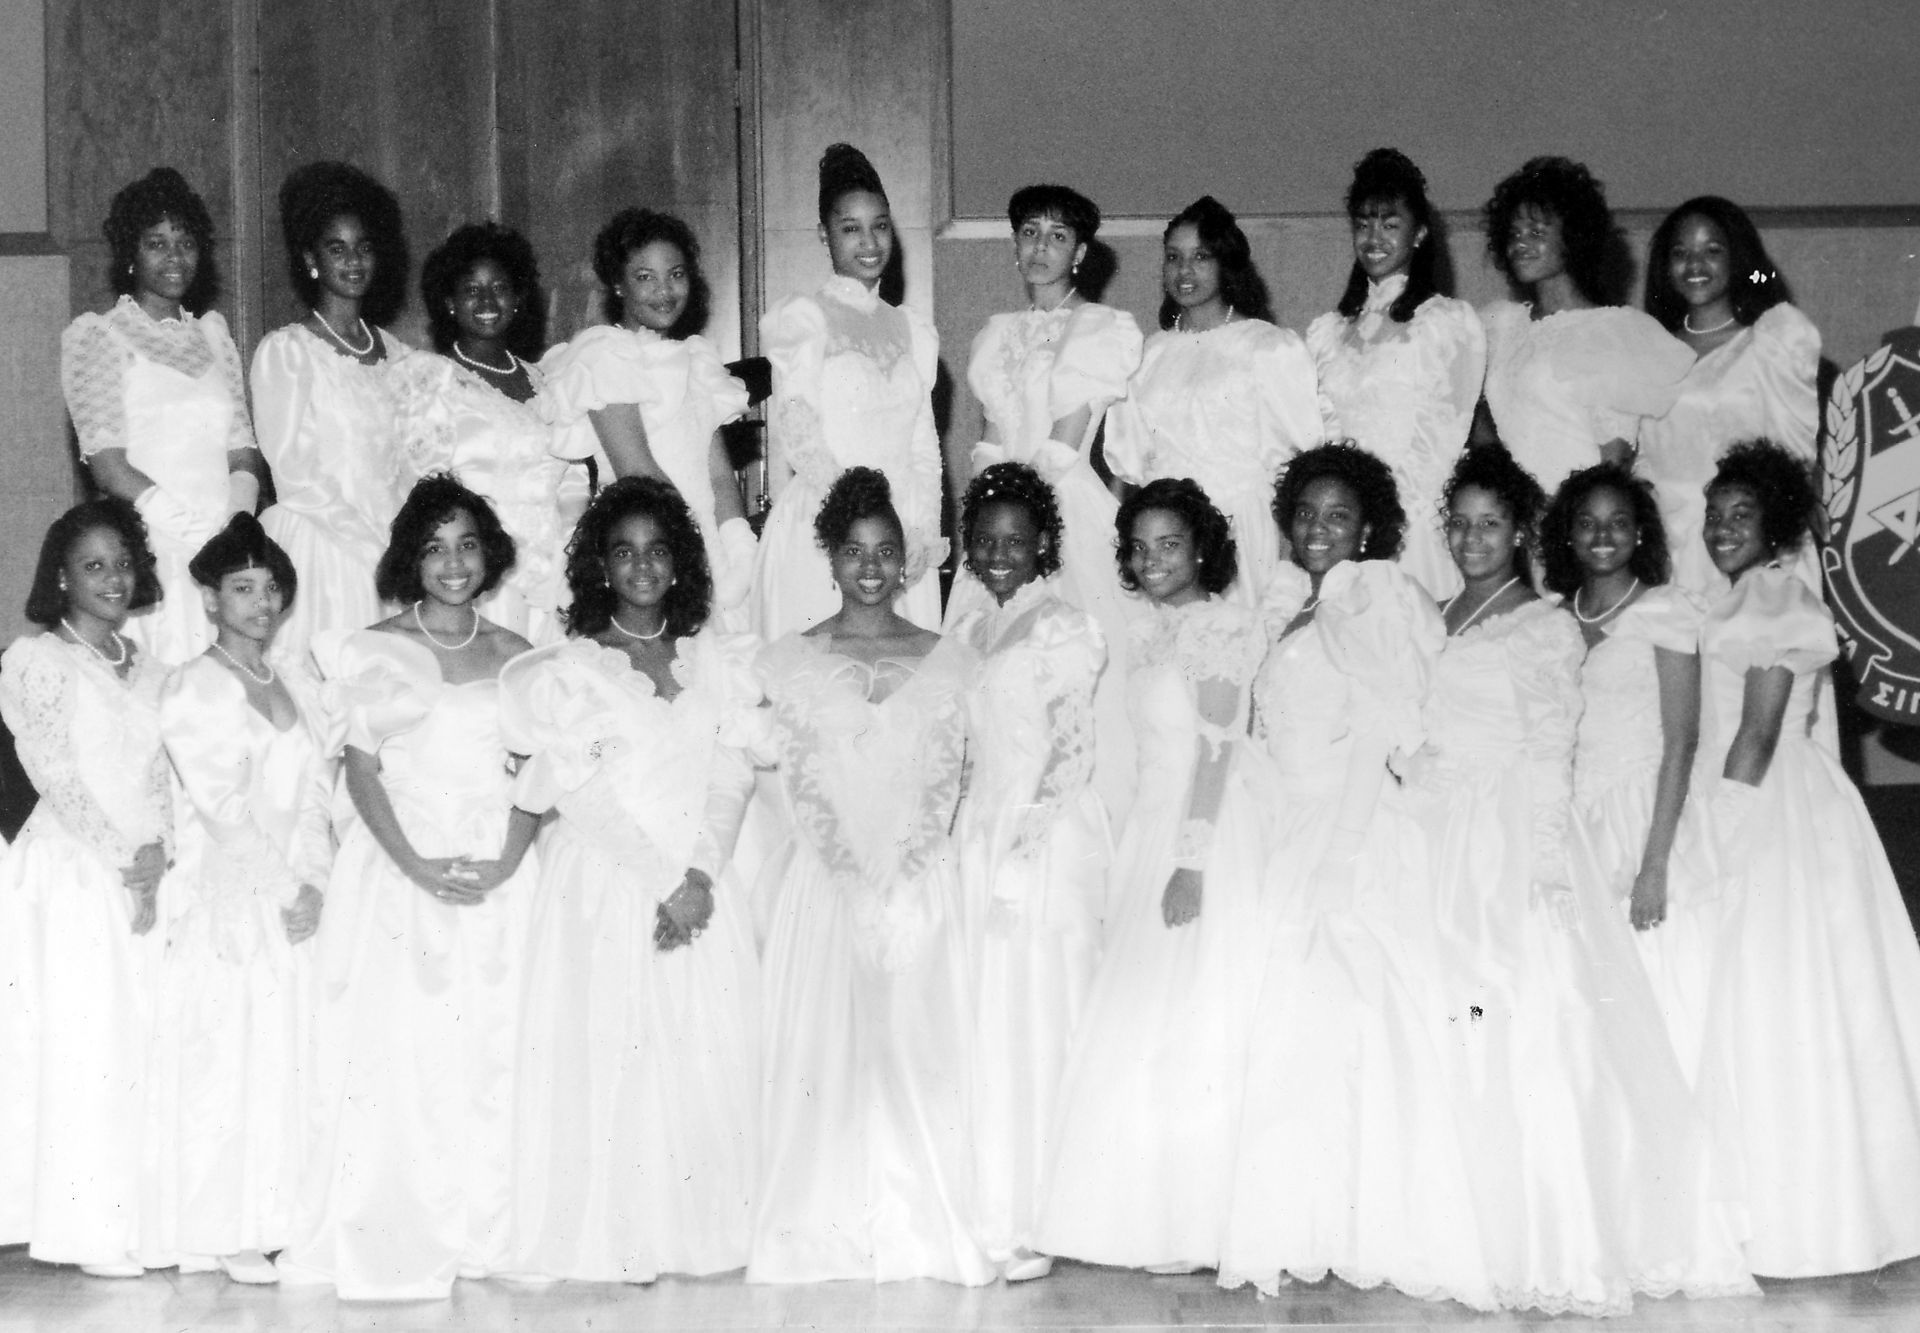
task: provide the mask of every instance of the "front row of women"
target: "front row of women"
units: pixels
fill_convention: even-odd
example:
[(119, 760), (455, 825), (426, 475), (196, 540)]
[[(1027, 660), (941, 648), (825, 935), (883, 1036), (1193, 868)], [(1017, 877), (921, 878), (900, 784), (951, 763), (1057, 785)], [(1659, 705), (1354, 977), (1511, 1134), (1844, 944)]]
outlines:
[[(1056, 594), (1061, 519), (1049, 486), (1022, 464), (989, 466), (968, 490), (962, 526), (970, 571), (991, 596), (940, 637), (898, 616), (908, 539), (881, 473), (849, 470), (815, 517), (842, 604), (825, 622), (767, 645), (706, 627), (713, 592), (699, 527), (671, 486), (629, 478), (595, 497), (569, 551), (572, 639), (536, 651), (479, 613), (516, 558), (489, 504), (445, 475), (420, 482), (396, 519), (378, 592), (408, 609), (370, 629), (315, 638), (324, 683), (270, 665), (265, 651), (296, 587), (286, 555), (241, 515), (193, 560), (215, 646), (166, 680), (119, 631), (157, 592), (139, 516), (118, 500), (81, 505), (50, 530), (28, 613), (44, 627), (0, 662), (0, 703), (43, 801), (0, 870), (0, 1057), (0, 1239), (102, 1275), (220, 1264), (237, 1279), (329, 1282), (345, 1297), (443, 1296), (457, 1276), (638, 1281), (746, 1267), (749, 1280), (1040, 1277), (1056, 1255), (1276, 1287), (1329, 1274), (1469, 1304), (1618, 1313), (1639, 1294), (1751, 1292), (1751, 1277), (1865, 1270), (1920, 1251), (1920, 952), (1859, 796), (1807, 733), (1814, 680), (1836, 650), (1829, 616), (1780, 563), (1806, 536), (1813, 495), (1800, 463), (1763, 443), (1732, 450), (1708, 489), (1707, 547), (1733, 590), (1711, 613), (1665, 585), (1669, 562), (1650, 491), (1616, 466), (1576, 473), (1547, 508), (1537, 484), (1498, 447), (1470, 450), (1447, 487), (1447, 535), (1464, 591), (1439, 609), (1393, 563), (1406, 523), (1389, 468), (1351, 445), (1307, 450), (1283, 474), (1272, 510), (1292, 558), (1258, 613), (1221, 597), (1237, 574), (1230, 524), (1191, 480), (1150, 482), (1119, 510), (1120, 583), (1143, 600), (1125, 688), (1139, 752), (1139, 795), (1115, 850), (1091, 781), (1101, 632)], [(794, 815), (762, 959), (732, 854), (757, 763), (777, 765)], [(172, 831), (168, 759), (191, 808)]]

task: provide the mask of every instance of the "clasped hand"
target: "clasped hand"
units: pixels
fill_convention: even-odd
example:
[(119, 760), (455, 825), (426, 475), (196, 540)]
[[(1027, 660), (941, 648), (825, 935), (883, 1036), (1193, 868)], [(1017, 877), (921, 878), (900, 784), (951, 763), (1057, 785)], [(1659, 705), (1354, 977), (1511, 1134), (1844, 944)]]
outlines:
[(500, 860), (478, 860), (464, 855), (444, 858), (420, 858), (408, 875), (416, 885), (439, 901), (453, 906), (476, 905), (511, 875), (513, 868)]
[(710, 877), (703, 871), (690, 868), (680, 884), (656, 909), (655, 945), (658, 950), (664, 952), (689, 944), (703, 931), (710, 920), (714, 906), (713, 887)]
[(121, 870), (123, 885), (132, 894), (131, 915), (131, 931), (136, 935), (145, 935), (157, 922), (157, 892), (160, 881), (168, 867), (165, 850), (158, 841), (145, 844), (138, 848), (131, 863)]

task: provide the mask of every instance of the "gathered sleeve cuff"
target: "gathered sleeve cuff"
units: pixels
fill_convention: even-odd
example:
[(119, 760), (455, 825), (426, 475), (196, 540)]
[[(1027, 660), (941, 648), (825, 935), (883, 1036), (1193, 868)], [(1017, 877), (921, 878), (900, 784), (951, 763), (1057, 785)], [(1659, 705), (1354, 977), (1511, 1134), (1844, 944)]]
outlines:
[(62, 333), (60, 373), (63, 392), (82, 455), (88, 457), (107, 449), (125, 449), (128, 444), (124, 398), (126, 374), (134, 355), (113, 333), (105, 318), (91, 312), (77, 317)]
[(1833, 615), (1786, 562), (1756, 567), (1742, 575), (1729, 594), (1709, 613), (1702, 634), (1702, 652), (1738, 672), (1784, 667), (1797, 677), (1829, 665), (1839, 654)]
[(1332, 664), (1353, 683), (1354, 731), (1379, 736), (1390, 749), (1412, 754), (1424, 739), (1423, 712), (1435, 664), (1446, 640), (1444, 623), (1433, 601), (1415, 581), (1389, 560), (1344, 561), (1324, 576), (1315, 621)]

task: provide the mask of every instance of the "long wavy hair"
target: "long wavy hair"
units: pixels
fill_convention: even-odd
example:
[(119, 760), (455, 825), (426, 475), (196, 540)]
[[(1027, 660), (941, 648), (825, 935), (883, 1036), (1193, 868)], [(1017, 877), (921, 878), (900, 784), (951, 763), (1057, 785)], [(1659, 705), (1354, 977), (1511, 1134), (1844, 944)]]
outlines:
[(606, 563), (615, 530), (629, 517), (651, 518), (668, 546), (674, 576), (663, 602), (667, 633), (676, 638), (697, 634), (709, 618), (712, 598), (712, 579), (703, 537), (690, 509), (676, 487), (658, 478), (635, 476), (617, 480), (599, 492), (581, 516), (567, 545), (566, 576), (572, 600), (564, 614), (570, 634), (589, 637), (607, 629), (619, 607), (619, 599), (607, 580)]
[[(1232, 212), (1209, 194), (1191, 204), (1170, 220), (1163, 232), (1163, 245), (1169, 242), (1174, 231), (1185, 224), (1193, 226), (1201, 243), (1208, 249), (1219, 266), (1221, 299), (1242, 317), (1274, 321), (1268, 288), (1252, 259), (1250, 242)], [(1163, 330), (1172, 328), (1181, 310), (1170, 296), (1163, 296), (1158, 322)]]

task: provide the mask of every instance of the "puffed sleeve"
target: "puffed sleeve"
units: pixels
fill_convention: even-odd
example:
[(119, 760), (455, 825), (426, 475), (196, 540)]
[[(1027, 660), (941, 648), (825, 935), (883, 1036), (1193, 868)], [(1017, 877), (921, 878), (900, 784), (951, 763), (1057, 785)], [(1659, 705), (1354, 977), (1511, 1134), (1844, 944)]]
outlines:
[(1117, 478), (1130, 484), (1139, 485), (1147, 482), (1154, 457), (1153, 426), (1138, 397), (1142, 385), (1151, 380), (1158, 361), (1164, 352), (1172, 335), (1163, 329), (1146, 338), (1139, 367), (1129, 381), (1128, 395), (1113, 405), (1106, 419), (1106, 434), (1103, 446), (1104, 460)]
[(1316, 370), (1305, 341), (1291, 331), (1270, 325), (1260, 330), (1254, 345), (1250, 373), (1261, 402), (1262, 428), (1257, 442), (1265, 467), (1275, 471), (1297, 452), (1320, 443), (1324, 432)]
[(750, 405), (750, 395), (744, 382), (729, 372), (718, 350), (701, 335), (691, 335), (682, 344), (689, 362), (688, 390), (690, 394), (711, 404), (713, 420), (723, 424), (737, 419), (745, 413)]
[(1048, 386), (1049, 416), (1055, 421), (1088, 407), (1097, 412), (1124, 395), (1128, 381), (1140, 364), (1144, 339), (1132, 314), (1103, 305), (1093, 303), (1079, 308), (1070, 316), (1061, 338)]
[(1567, 851), (1570, 835), (1573, 756), (1582, 701), (1578, 675), (1586, 648), (1572, 616), (1558, 609), (1532, 616), (1529, 623), (1514, 628), (1507, 645), (1523, 732), (1531, 813), (1532, 881), (1542, 885), (1565, 885), (1571, 882)]
[(1305, 338), (1309, 354), (1315, 364), (1317, 393), (1323, 428), (1327, 439), (1345, 439), (1349, 433), (1340, 418), (1337, 407), (1326, 391), (1325, 382), (1328, 368), (1335, 360), (1340, 342), (1347, 325), (1346, 319), (1337, 310), (1323, 313), (1310, 323)]
[(1586, 324), (1579, 339), (1567, 348), (1561, 368), (1580, 384), (1594, 440), (1599, 443), (1616, 438), (1637, 441), (1640, 420), (1666, 415), (1677, 397), (1686, 374), (1696, 359), (1695, 354), (1649, 315), (1626, 308), (1610, 308)]
[(87, 457), (106, 449), (124, 449), (128, 445), (124, 398), (125, 377), (134, 355), (111, 332), (105, 318), (89, 312), (76, 318), (63, 332), (61, 340), (61, 385), (82, 454)]
[(1413, 753), (1423, 738), (1422, 715), (1435, 664), (1446, 638), (1444, 623), (1430, 596), (1395, 564), (1382, 560), (1342, 562), (1324, 576), (1315, 622), (1332, 664), (1353, 683), (1354, 728), (1381, 736), (1392, 749)]
[(247, 402), (246, 377), (241, 358), (224, 318), (218, 311), (209, 311), (197, 318), (198, 325), (209, 346), (218, 365), (232, 405), (226, 448), (230, 452), (257, 448)]
[(249, 375), (256, 413), (258, 444), (270, 468), (279, 471), (287, 459), (296, 454), (301, 426), (307, 420), (313, 400), (316, 366), (312, 351), (291, 327), (270, 332), (257, 347)]
[(1785, 666), (1793, 675), (1804, 675), (1830, 664), (1839, 653), (1833, 615), (1794, 572), (1783, 564), (1770, 564), (1748, 571), (1708, 616), (1702, 635), (1702, 652), (1738, 672)]
[(609, 746), (618, 745), (604, 690), (597, 687), (594, 669), (582, 655), (603, 650), (598, 645), (571, 640), (523, 652), (506, 664), (500, 675), (501, 735), (506, 750), (526, 757), (515, 778), (513, 804), (531, 812), (542, 813), (591, 780)]
[(400, 443), (412, 471), (419, 476), (451, 467), (454, 452), (456, 428), (452, 398), (455, 367), (444, 357), (424, 353), (408, 357), (392, 369), (390, 380), (397, 401)]
[(1817, 381), (1822, 338), (1816, 326), (1791, 304), (1781, 303), (1763, 312), (1753, 325), (1752, 353), (1758, 363), (1755, 388), (1766, 436), (1806, 460), (1814, 459), (1819, 421)]
[(1650, 589), (1624, 612), (1610, 632), (1614, 636), (1627, 634), (1669, 651), (1691, 655), (1697, 653), (1706, 612), (1705, 604), (1691, 592), (1676, 584), (1671, 583)]
[(390, 739), (415, 729), (427, 718), (440, 683), (438, 668), (428, 649), (393, 634), (372, 630), (321, 630), (313, 638), (312, 653), (324, 681), (319, 697), (328, 715), (328, 734), (336, 744), (374, 754)]

